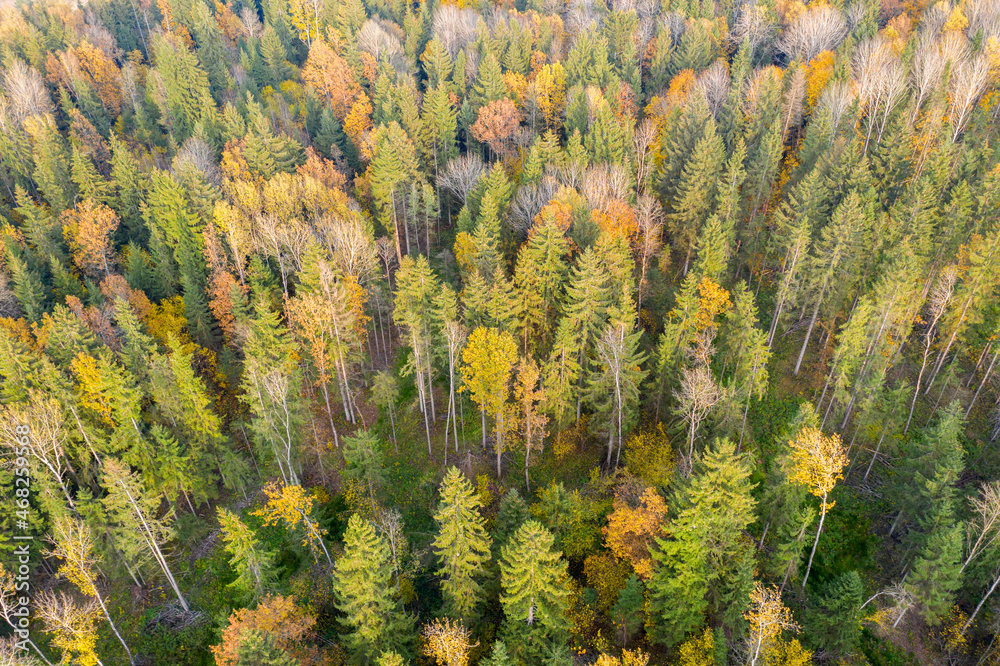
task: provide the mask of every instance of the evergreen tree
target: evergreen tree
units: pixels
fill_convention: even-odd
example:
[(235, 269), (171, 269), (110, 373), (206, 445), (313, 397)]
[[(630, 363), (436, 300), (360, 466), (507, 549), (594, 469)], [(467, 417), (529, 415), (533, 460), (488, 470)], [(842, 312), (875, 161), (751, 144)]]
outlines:
[(668, 224), (676, 247), (686, 252), (684, 271), (686, 271), (699, 234), (709, 211), (715, 200), (717, 183), (722, 170), (725, 157), (724, 147), (721, 139), (716, 133), (714, 120), (708, 119), (690, 158), (684, 166), (679, 186), (671, 204), (672, 211), (668, 216)]
[(439, 508), (435, 518), (440, 532), (434, 541), (435, 552), (441, 562), (442, 589), (445, 599), (445, 612), (451, 617), (467, 624), (474, 619), (476, 606), (482, 595), (481, 585), (477, 579), (481, 578), (490, 559), (490, 549), (491, 541), (485, 530), (485, 522), (479, 512), (481, 504), (470, 483), (456, 467), (450, 467), (441, 485)]
[(377, 534), (373, 525), (355, 513), (350, 517), (344, 537), (344, 553), (336, 562), (333, 574), (333, 588), (336, 607), (343, 615), (338, 619), (346, 632), (344, 643), (353, 662), (360, 663), (372, 663), (382, 652), (395, 651), (406, 654), (413, 636), (413, 621), (399, 608), (399, 602), (393, 598), (391, 557), (385, 539)]
[(564, 581), (567, 574), (567, 563), (553, 547), (554, 536), (536, 521), (529, 520), (521, 526), (504, 549), (501, 561), (501, 577), (503, 589), (501, 600), (505, 615), (510, 623), (528, 627), (535, 640), (556, 642), (565, 639), (568, 624), (564, 615), (567, 597)]

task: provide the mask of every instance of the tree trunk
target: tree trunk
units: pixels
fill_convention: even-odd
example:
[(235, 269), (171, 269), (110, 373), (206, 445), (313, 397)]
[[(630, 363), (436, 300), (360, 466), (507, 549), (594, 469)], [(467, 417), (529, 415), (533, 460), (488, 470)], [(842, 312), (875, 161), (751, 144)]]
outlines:
[(825, 515), (827, 511), (826, 498), (824, 495), (821, 514), (821, 518), (810, 556), (805, 574), (803, 580), (802, 587), (803, 593), (805, 590), (806, 584), (810, 573), (813, 560), (818, 544), (819, 539), (825, 519)]
[(793, 375), (798, 375), (804, 356), (806, 350), (817, 320), (819, 310), (821, 306), (824, 295), (825, 295), (826, 283), (824, 285), (816, 302), (814, 309), (806, 335), (799, 353)]

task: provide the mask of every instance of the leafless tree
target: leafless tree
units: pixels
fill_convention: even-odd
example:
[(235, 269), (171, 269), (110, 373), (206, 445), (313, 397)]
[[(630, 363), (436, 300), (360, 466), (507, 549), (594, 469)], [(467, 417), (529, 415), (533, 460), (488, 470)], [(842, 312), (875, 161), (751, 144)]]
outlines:
[(385, 267), (385, 275), (390, 288), (392, 287), (391, 272), (391, 268), (396, 259), (395, 243), (389, 238), (384, 236), (377, 239), (376, 244), (376, 249), (379, 257), (382, 261)]
[(847, 24), (842, 14), (836, 9), (828, 5), (813, 5), (797, 17), (778, 39), (778, 48), (792, 60), (807, 62), (823, 51), (835, 49), (848, 34)]
[(764, 45), (769, 43), (777, 35), (778, 25), (770, 18), (770, 14), (764, 6), (749, 2), (742, 5), (738, 11), (738, 15), (730, 35), (730, 40), (734, 46), (748, 40), (751, 52), (755, 52)]
[(485, 171), (485, 166), (481, 158), (472, 152), (449, 161), (444, 171), (438, 179), (438, 187), (450, 192), (464, 205), (469, 194), (474, 188)]
[(830, 138), (831, 142), (835, 136), (843, 118), (854, 102), (855, 95), (849, 82), (839, 81), (830, 83), (822, 93), (818, 107), (820, 111), (828, 113), (833, 131)]
[(375, 243), (362, 220), (357, 216), (344, 217), (332, 214), (327, 214), (314, 219), (313, 224), (334, 262), (344, 274), (354, 277), (360, 285), (371, 279), (377, 268), (378, 254)]
[(699, 427), (711, 410), (720, 401), (721, 393), (708, 367), (702, 365), (693, 369), (687, 368), (683, 369), (680, 389), (674, 393), (677, 404), (676, 412), (688, 426), (688, 436), (689, 450), (682, 462), (685, 477), (690, 475), (693, 464), (694, 444)]
[(864, 147), (866, 151), (875, 129), (878, 128), (875, 140), (879, 142), (893, 110), (902, 100), (907, 89), (905, 69), (899, 57), (887, 40), (880, 35), (859, 44), (855, 51), (852, 68), (860, 103), (868, 125)]
[(376, 61), (385, 58), (391, 61), (397, 58), (403, 54), (403, 48), (400, 38), (375, 19), (368, 19), (359, 30), (357, 36), (358, 48), (372, 56)]
[(172, 169), (175, 172), (182, 170), (185, 165), (189, 165), (201, 173), (207, 182), (218, 187), (222, 185), (222, 176), (215, 158), (215, 151), (201, 136), (192, 136), (187, 139), (173, 160)]
[(974, 517), (967, 522), (966, 533), (966, 557), (961, 568), (962, 572), (974, 559), (987, 550), (992, 548), (1000, 535), (1000, 481), (993, 481), (982, 486), (978, 495), (970, 499)]
[(729, 92), (730, 77), (727, 66), (723, 60), (719, 59), (700, 74), (697, 81), (697, 88), (702, 91), (708, 104), (709, 110), (716, 119), (718, 119)]
[(558, 188), (558, 184), (552, 176), (545, 175), (538, 184), (532, 184), (520, 187), (510, 207), (510, 216), (513, 228), (522, 235), (526, 235), (532, 226), (536, 217), (545, 205), (549, 203)]
[(1000, 4), (993, 0), (972, 0), (964, 5), (964, 11), (969, 24), (969, 34), (975, 34), (982, 30), (984, 37), (992, 37), (1000, 39)]
[(653, 164), (653, 158), (651, 149), (657, 139), (658, 131), (657, 125), (652, 119), (647, 117), (637, 124), (633, 137), (633, 145), (635, 152), (637, 189), (639, 194), (645, 194), (648, 177)]
[(786, 138), (790, 127), (797, 126), (801, 120), (804, 109), (806, 87), (806, 71), (805, 67), (797, 66), (787, 76), (787, 81), (782, 102), (783, 129), (782, 134)]
[(401, 594), (400, 569), (400, 562), (407, 544), (402, 517), (399, 509), (394, 507), (390, 509), (380, 509), (376, 511), (376, 525), (390, 547), (393, 563), (393, 570), (396, 578), (397, 592)]
[(62, 407), (56, 399), (36, 390), (30, 390), (28, 402), (8, 405), (0, 414), (0, 434), (3, 438), (3, 445), (13, 450), (21, 448), (21, 438), (16, 431), (18, 427), (27, 424), (31, 427), (27, 445), (31, 456), (43, 467), (62, 490), (70, 508), (75, 510), (75, 504), (68, 491), (64, 477), (71, 469), (64, 448), (66, 437)]
[(954, 67), (949, 82), (949, 98), (951, 103), (949, 107), (949, 117), (952, 127), (952, 141), (957, 141), (958, 137), (963, 133), (971, 117), (973, 110), (987, 87), (990, 67), (988, 58), (984, 53), (979, 53), (974, 56), (959, 63)]
[[(10, 317), (17, 319), (21, 314), (20, 305), (10, 285), (8, 276), (2, 271), (0, 271), (0, 317)], [(2, 124), (0, 124), (0, 131), (2, 131)]]
[(33, 115), (51, 113), (54, 109), (43, 79), (37, 70), (18, 59), (12, 59), (3, 78), (3, 88), (9, 102), (11, 115), (19, 125), (27, 118)]
[(263, 28), (256, 12), (251, 6), (244, 6), (241, 10), (239, 16), (241, 25), (245, 36), (249, 39), (255, 39), (261, 36), (263, 32)]
[(662, 248), (662, 232), (665, 219), (665, 214), (660, 203), (656, 198), (646, 195), (639, 195), (635, 208), (640, 235), (640, 276), (637, 299), (637, 312), (641, 312), (641, 308), (643, 296), (648, 286), (646, 276), (652, 260)]
[(475, 29), (479, 18), (476, 12), (470, 8), (461, 9), (455, 4), (440, 4), (434, 12), (433, 26), (434, 36), (440, 40), (453, 59), (457, 58), (459, 52), (475, 38)]
[(956, 37), (964, 42), (964, 37), (951, 33), (941, 40), (935, 40), (932, 35), (925, 33), (919, 39), (917, 49), (913, 61), (910, 79), (914, 92), (914, 102), (913, 109), (910, 119), (911, 124), (915, 121), (920, 109), (931, 93), (940, 83), (947, 61), (942, 48), (942, 40)]
[(630, 182), (629, 175), (625, 167), (619, 164), (605, 164), (591, 167), (584, 173), (582, 192), (592, 208), (602, 208), (608, 201), (613, 199), (626, 200), (630, 189)]

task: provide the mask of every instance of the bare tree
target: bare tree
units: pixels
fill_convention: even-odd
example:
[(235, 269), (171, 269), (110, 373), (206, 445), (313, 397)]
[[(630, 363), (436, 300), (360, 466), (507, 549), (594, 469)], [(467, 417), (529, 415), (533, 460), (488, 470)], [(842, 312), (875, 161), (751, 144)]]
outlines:
[(988, 87), (990, 66), (988, 58), (984, 53), (979, 53), (974, 56), (960, 62), (954, 67), (949, 80), (949, 117), (952, 127), (952, 141), (957, 141), (958, 137), (963, 133), (980, 98)]
[[(451, 192), (464, 206), (469, 194), (475, 187), (485, 170), (485, 165), (480, 157), (472, 152), (449, 161), (444, 171), (438, 179), (438, 187)], [(442, 5), (443, 8), (450, 5)]]
[(454, 61), (459, 52), (475, 38), (476, 25), (479, 19), (477, 13), (471, 8), (460, 9), (457, 5), (441, 3), (434, 12), (433, 26), (434, 36), (440, 40)]
[(544, 206), (548, 204), (557, 191), (558, 183), (552, 176), (547, 175), (542, 178), (540, 183), (527, 185), (520, 187), (510, 206), (510, 217), (513, 228), (521, 234), (526, 235), (533, 225), (536, 217), (541, 211)]
[(788, 75), (782, 103), (782, 111), (783, 123), (782, 136), (786, 138), (790, 127), (798, 125), (802, 118), (806, 92), (806, 68), (797, 65)]
[(200, 173), (208, 183), (217, 187), (222, 185), (222, 175), (215, 157), (215, 150), (201, 136), (192, 136), (186, 140), (172, 162), (172, 171), (176, 172), (182, 170), (187, 166), (192, 167)]
[(814, 4), (796, 18), (778, 40), (778, 48), (792, 60), (807, 62), (823, 51), (834, 50), (848, 34), (847, 24), (841, 12), (828, 5), (818, 5)]
[(402, 517), (399, 509), (394, 507), (390, 509), (380, 509), (376, 511), (375, 520), (377, 527), (389, 545), (393, 563), (393, 569), (396, 580), (397, 593), (401, 595), (400, 563), (407, 544)]
[(241, 26), (245, 35), (249, 39), (255, 39), (262, 35), (263, 29), (255, 9), (249, 6), (244, 6), (241, 10), (239, 15)]
[(708, 104), (709, 110), (718, 121), (729, 92), (730, 78), (727, 66), (723, 60), (718, 59), (698, 76), (696, 87), (702, 91)]
[(3, 78), (3, 89), (10, 103), (11, 111), (15, 120), (20, 124), (28, 117), (41, 114), (51, 113), (54, 109), (43, 79), (37, 70), (18, 59), (12, 59)]
[(876, 143), (880, 142), (881, 138), (892, 112), (902, 100), (907, 89), (906, 82), (905, 69), (899, 57), (886, 39), (880, 35), (860, 43), (856, 49), (852, 63), (852, 70), (862, 111), (868, 126), (863, 150), (867, 151), (873, 132), (877, 127)]
[(730, 35), (730, 41), (735, 45), (748, 41), (751, 52), (755, 52), (774, 38), (778, 31), (778, 26), (771, 18), (770, 13), (764, 6), (748, 2), (740, 6), (737, 17)]
[[(20, 612), (22, 605), (19, 598), (23, 596), (17, 589), (17, 582), (12, 574), (0, 564), (0, 615), (10, 627), (13, 632), (23, 632), (26, 636), (19, 635), (38, 655), (48, 666), (53, 666), (30, 637), (30, 634), (23, 627), (19, 627), (19, 622), (22, 616)], [(11, 662), (13, 666), (24, 666), (21, 661)], [(19, 658), (23, 658), (23, 652), (18, 650)], [(0, 659), (0, 664), (6, 664)]]
[(391, 61), (403, 55), (403, 47), (400, 38), (393, 32), (386, 29), (385, 25), (374, 18), (370, 18), (360, 28), (357, 35), (357, 43), (360, 50), (370, 54), (377, 62), (383, 58)]
[(693, 463), (694, 445), (698, 429), (705, 418), (721, 398), (721, 392), (712, 375), (710, 369), (703, 365), (693, 369), (685, 368), (682, 372), (682, 376), (679, 390), (674, 392), (675, 399), (679, 402), (676, 411), (688, 426), (688, 436), (689, 450), (683, 461), (683, 471), (685, 476), (690, 475)]
[(984, 38), (992, 37), (1000, 39), (1000, 5), (994, 0), (973, 0), (963, 5), (965, 14), (969, 23), (969, 34), (973, 35), (982, 30)]
[(376, 244), (362, 219), (357, 214), (347, 217), (331, 214), (326, 214), (313, 220), (314, 228), (322, 240), (335, 264), (344, 274), (352, 277), (360, 284), (368, 282), (377, 269), (378, 255)]
[(966, 531), (966, 557), (960, 571), (964, 570), (974, 559), (987, 550), (992, 548), (1000, 535), (1000, 481), (993, 481), (982, 486), (978, 495), (970, 499), (972, 509), (974, 517), (967, 522)]
[[(37, 390), (30, 390), (28, 403), (12, 404), (6, 407), (0, 415), (0, 433), (2, 433), (4, 446), (16, 451), (25, 439), (31, 456), (45, 469), (62, 490), (70, 508), (75, 510), (75, 504), (69, 493), (64, 477), (71, 470), (64, 448), (66, 437), (62, 407), (58, 400)], [(25, 436), (18, 434), (18, 428), (25, 425), (30, 425), (30, 433)]]
[(627, 200), (630, 188), (630, 180), (629, 175), (625, 167), (619, 164), (604, 164), (594, 166), (588, 169), (583, 175), (582, 193), (586, 198), (591, 207), (596, 209), (603, 208), (610, 199)]
[(656, 122), (651, 118), (646, 117), (637, 124), (633, 137), (633, 146), (635, 151), (636, 167), (636, 179), (638, 194), (645, 194), (649, 175), (654, 163), (652, 148), (658, 136), (659, 131)]

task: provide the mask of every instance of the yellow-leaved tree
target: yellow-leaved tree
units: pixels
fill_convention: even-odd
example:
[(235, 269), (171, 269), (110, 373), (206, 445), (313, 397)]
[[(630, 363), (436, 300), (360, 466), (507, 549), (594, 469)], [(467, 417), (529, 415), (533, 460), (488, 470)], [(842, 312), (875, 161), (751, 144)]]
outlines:
[(471, 642), (471, 632), (461, 623), (456, 621), (436, 619), (423, 627), (422, 634), (425, 642), (424, 647), (424, 653), (428, 656), (434, 658), (440, 666), (468, 666), (469, 651), (479, 644)]
[(463, 352), (461, 372), (464, 384), (461, 390), (468, 390), (481, 411), (483, 446), (486, 446), (486, 414), (491, 413), (495, 418), (497, 477), (501, 472), (501, 459), (504, 448), (503, 435), (505, 428), (504, 418), (510, 390), (511, 375), (518, 359), (517, 345), (511, 333), (493, 328), (480, 327), (473, 331)]
[(819, 428), (805, 427), (790, 444), (792, 451), (792, 470), (789, 478), (792, 482), (806, 487), (810, 492), (821, 499), (821, 517), (802, 585), (804, 591), (827, 512), (835, 504), (828, 501), (828, 497), (838, 481), (844, 478), (842, 472), (848, 463), (847, 455), (839, 435), (825, 436)]
[(282, 523), (290, 530), (298, 529), (301, 522), (304, 533), (303, 545), (307, 545), (318, 563), (318, 552), (322, 550), (330, 566), (334, 565), (323, 540), (327, 530), (320, 527), (310, 516), (313, 509), (314, 501), (300, 485), (285, 485), (273, 481), (265, 486), (264, 493), (269, 498), (264, 507), (251, 513), (264, 519), (264, 524), (269, 526)]

